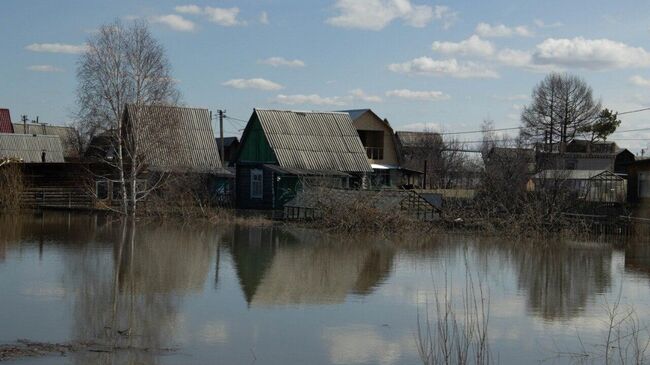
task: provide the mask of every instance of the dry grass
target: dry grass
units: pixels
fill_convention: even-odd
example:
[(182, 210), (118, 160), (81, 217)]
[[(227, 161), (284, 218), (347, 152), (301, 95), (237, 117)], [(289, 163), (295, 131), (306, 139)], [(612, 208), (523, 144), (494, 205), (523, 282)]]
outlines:
[(484, 288), (482, 282), (475, 283), (472, 275), (467, 268), (466, 273), (465, 287), (461, 297), (460, 310), (456, 308), (452, 289), (446, 276), (444, 289), (435, 291), (434, 309), (433, 320), (431, 317), (428, 302), (424, 319), (418, 314), (417, 345), (422, 363), (426, 365), (457, 365), (487, 365), (491, 363), (491, 356), (488, 333), (490, 305), (489, 294)]

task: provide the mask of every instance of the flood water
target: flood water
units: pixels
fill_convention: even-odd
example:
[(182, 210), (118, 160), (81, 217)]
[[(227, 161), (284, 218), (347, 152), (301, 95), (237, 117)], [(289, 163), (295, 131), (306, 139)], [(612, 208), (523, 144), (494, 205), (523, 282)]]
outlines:
[[(572, 359), (556, 356), (564, 350), (578, 347), (579, 339), (588, 347), (600, 342), (603, 333), (606, 303), (615, 301), (621, 292), (621, 302), (634, 306), (640, 321), (650, 323), (650, 248), (644, 245), (607, 245), (591, 242), (570, 242), (546, 245), (464, 236), (432, 236), (401, 238), (335, 236), (300, 228), (215, 226), (140, 223), (132, 227), (97, 216), (48, 212), (16, 217), (0, 217), (0, 343), (11, 343), (19, 339), (53, 342), (80, 341), (104, 341), (117, 330), (120, 343), (150, 351), (121, 351), (110, 353), (78, 352), (63, 357), (25, 358), (8, 363), (32, 364), (420, 364), (416, 343), (418, 312), (433, 311), (432, 300), (446, 283), (450, 292), (460, 298), (468, 272), (481, 282), (490, 299), (489, 336), (493, 358), (503, 364), (550, 363), (572, 363)], [(151, 349), (172, 349), (176, 351), (155, 351)]]

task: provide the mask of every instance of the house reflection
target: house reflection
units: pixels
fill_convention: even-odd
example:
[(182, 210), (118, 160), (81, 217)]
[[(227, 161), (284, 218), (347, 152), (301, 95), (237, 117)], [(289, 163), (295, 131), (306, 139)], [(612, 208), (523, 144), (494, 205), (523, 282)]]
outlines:
[(234, 232), (234, 239), (229, 248), (234, 262), (237, 275), (247, 303), (251, 306), (263, 306), (309, 304), (325, 304), (342, 303), (350, 294), (368, 295), (389, 276), (393, 266), (394, 250), (390, 245), (374, 242), (357, 241), (353, 243), (330, 240), (322, 232), (294, 229), (290, 230), (274, 228), (237, 228)]

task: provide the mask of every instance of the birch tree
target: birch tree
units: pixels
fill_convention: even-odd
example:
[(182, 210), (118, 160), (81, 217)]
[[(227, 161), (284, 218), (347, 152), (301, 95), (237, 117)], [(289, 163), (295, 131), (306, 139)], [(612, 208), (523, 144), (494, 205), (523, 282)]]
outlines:
[[(131, 104), (137, 110), (147, 105), (164, 104), (175, 104), (180, 97), (171, 74), (171, 68), (163, 47), (151, 34), (146, 23), (142, 21), (135, 21), (126, 26), (117, 21), (103, 26), (88, 40), (86, 50), (79, 60), (77, 72), (78, 124), (81, 130), (91, 131), (95, 134), (104, 134), (110, 142), (114, 155), (104, 161), (117, 170), (121, 193), (121, 210), (122, 214), (135, 213), (136, 188), (137, 172), (134, 168), (133, 158), (137, 153), (131, 150), (136, 145), (127, 143), (132, 138), (127, 134), (131, 131), (123, 125), (125, 104)], [(131, 205), (128, 198), (127, 186), (130, 186)]]

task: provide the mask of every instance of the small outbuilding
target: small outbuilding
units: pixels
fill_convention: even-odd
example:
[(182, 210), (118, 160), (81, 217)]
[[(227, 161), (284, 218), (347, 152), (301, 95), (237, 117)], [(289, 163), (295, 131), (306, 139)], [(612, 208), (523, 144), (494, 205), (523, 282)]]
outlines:
[(285, 203), (294, 197), (297, 191), (308, 185), (326, 186), (345, 188), (362, 188), (367, 186), (367, 176), (373, 172), (363, 145), (348, 113), (336, 112), (311, 112), (255, 109), (243, 133), (240, 147), (236, 159), (236, 200), (238, 208), (251, 209), (281, 209)]
[(579, 199), (590, 202), (625, 203), (627, 195), (627, 187), (625, 179), (610, 171), (606, 170), (543, 170), (532, 177), (527, 186), (528, 190), (533, 191), (537, 191), (551, 189), (566, 189), (576, 194)]

